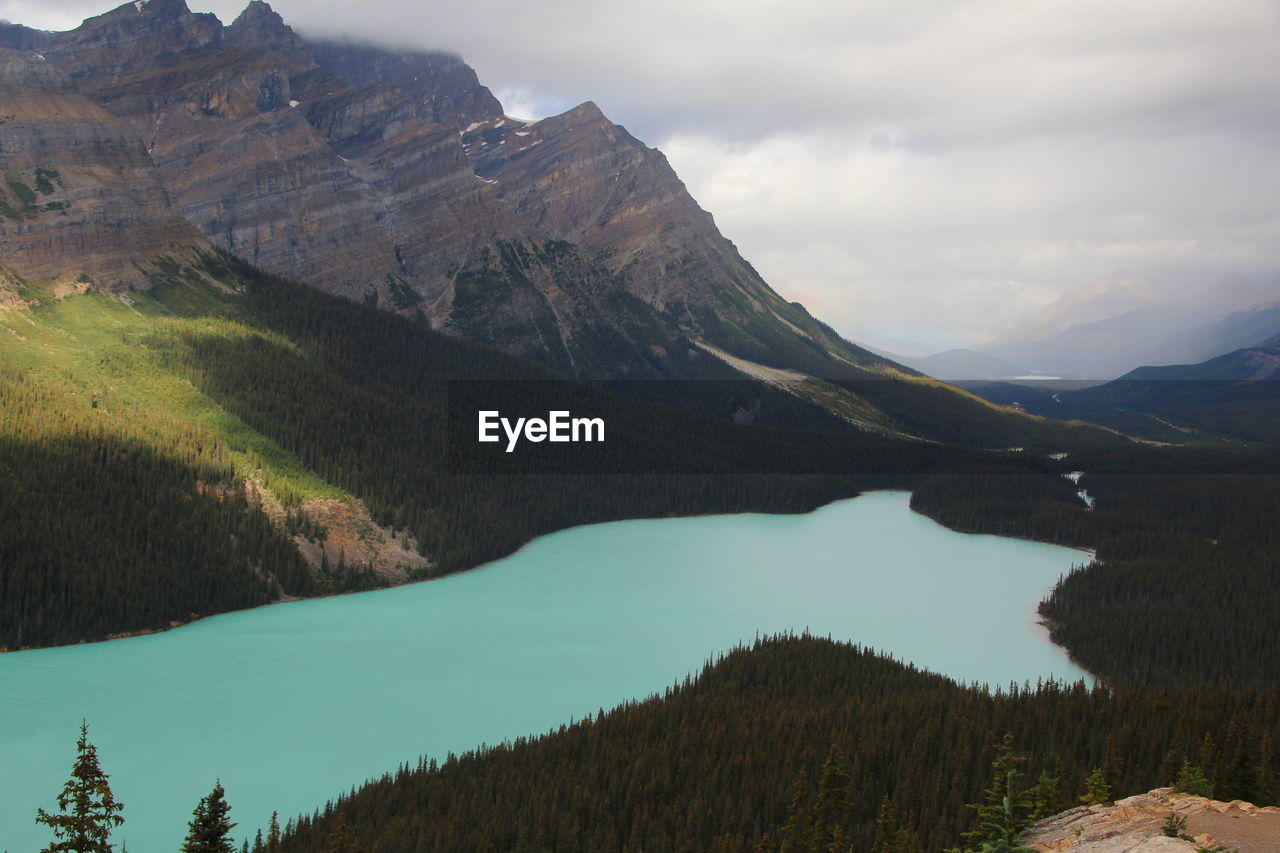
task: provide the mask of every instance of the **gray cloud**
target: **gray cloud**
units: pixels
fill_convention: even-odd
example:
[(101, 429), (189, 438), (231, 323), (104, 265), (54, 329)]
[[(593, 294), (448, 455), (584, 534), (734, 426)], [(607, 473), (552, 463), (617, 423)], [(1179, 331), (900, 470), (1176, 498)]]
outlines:
[[(1209, 288), (1231, 273), (1270, 279), (1280, 267), (1280, 62), (1280, 7), (1270, 0), (1170, 3), (1164, 0), (897, 0), (753, 2), (657, 0), (644, 4), (606, 4), (593, 0), (486, 0), (428, 7), (406, 0), (279, 0), (273, 4), (298, 30), (460, 52), (514, 113), (545, 115), (591, 99), (640, 138), (665, 150), (695, 196), (778, 290), (809, 305), (843, 331), (922, 339), (940, 346), (976, 342), (1030, 315), (1069, 288), (1122, 274), (1173, 289)], [(83, 0), (9, 0), (0, 3), (0, 17), (58, 29), (104, 9)], [(230, 21), (242, 4), (189, 2)]]

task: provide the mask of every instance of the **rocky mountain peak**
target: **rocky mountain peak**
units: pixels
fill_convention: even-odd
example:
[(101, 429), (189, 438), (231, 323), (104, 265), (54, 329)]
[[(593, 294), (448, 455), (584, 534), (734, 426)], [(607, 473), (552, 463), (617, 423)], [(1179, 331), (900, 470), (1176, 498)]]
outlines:
[(225, 41), (230, 46), (248, 50), (268, 52), (297, 50), (302, 48), (302, 41), (293, 30), (271, 6), (262, 0), (252, 0), (225, 31)]
[[(183, 0), (134, 0), (102, 15), (87, 19), (75, 30), (57, 34), (50, 48), (51, 56), (56, 54), (63, 63), (75, 66), (76, 72), (107, 67), (127, 67), (166, 61), (185, 53), (221, 43), (223, 26), (215, 15), (208, 13), (192, 13)], [(73, 73), (71, 78), (76, 79), (83, 73)]]
[(53, 37), (52, 33), (0, 20), (0, 47), (18, 50), (37, 50), (42, 49), (48, 45)]
[(386, 307), (581, 375), (686, 369), (653, 363), (649, 353), (693, 353), (687, 334), (761, 364), (777, 361), (780, 348), (790, 353), (786, 362), (817, 371), (857, 369), (829, 351), (861, 357), (773, 292), (718, 231), (709, 213), (698, 206), (661, 153), (640, 143), (591, 101), (536, 123), (512, 119), (462, 58), (443, 51), (396, 49), (299, 37), (267, 3), (254, 0), (226, 29), (213, 15), (193, 14), (183, 0), (136, 0), (53, 36), (43, 55), (67, 75), (86, 99), (129, 127), (185, 217), (216, 245), (266, 269), (351, 298)]

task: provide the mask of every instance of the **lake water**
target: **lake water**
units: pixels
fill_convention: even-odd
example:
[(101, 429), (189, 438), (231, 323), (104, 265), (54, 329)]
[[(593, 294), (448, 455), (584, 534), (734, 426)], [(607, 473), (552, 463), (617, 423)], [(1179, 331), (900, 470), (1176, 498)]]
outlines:
[(37, 806), (51, 810), (71, 767), (79, 723), (85, 718), (127, 822), (112, 837), (135, 853), (177, 850), (195, 804), (221, 777), (240, 839), (265, 824), (273, 808), (288, 818), (419, 755), (437, 756), (544, 730), (669, 686), (713, 656), (759, 634), (801, 629), (874, 647), (959, 679), (1002, 685), (1045, 677), (1084, 677), (1035, 623), (1034, 606), (1059, 576), (1086, 557), (1079, 551), (997, 537), (956, 534), (909, 510), (907, 493), (881, 491), (794, 516), (742, 515), (618, 522), (571, 529), (541, 538), (507, 559), (446, 579), (383, 591), (278, 605), (206, 619), (164, 634), (0, 656), (0, 852), (33, 853), (51, 840), (47, 829), (33, 824)]

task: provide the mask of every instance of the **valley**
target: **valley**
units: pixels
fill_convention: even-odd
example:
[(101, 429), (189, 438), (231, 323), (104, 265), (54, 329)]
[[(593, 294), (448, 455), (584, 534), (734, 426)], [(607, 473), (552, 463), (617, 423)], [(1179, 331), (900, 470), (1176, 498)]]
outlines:
[[(50, 838), (30, 817), (55, 799), (77, 727), (86, 722), (128, 819), (111, 837), (116, 850), (177, 848), (194, 805), (221, 779), (239, 828), (211, 853), (622, 850), (915, 853), (1020, 851), (1021, 830), (1064, 809), (1175, 784), (1183, 793), (1279, 805), (1280, 421), (1276, 310), (1265, 268), (1225, 280), (1213, 298), (1121, 273), (1048, 301), (1049, 284), (1011, 280), (1022, 264), (1063, 258), (1062, 243), (1022, 245), (1009, 271), (980, 260), (991, 294), (963, 268), (992, 248), (978, 209), (949, 287), (868, 294), (859, 277), (911, 244), (894, 238), (850, 264), (822, 243), (816, 194), (783, 230), (827, 268), (812, 311), (770, 285), (693, 196), (664, 153), (631, 133), (628, 100), (570, 100), (532, 120), (453, 52), (380, 46), (297, 31), (261, 0), (227, 23), (180, 0), (140, 0), (53, 32), (0, 20), (0, 669), (0, 849), (38, 851)], [(871, 309), (896, 298), (921, 317), (969, 317), (996, 292), (1048, 306), (980, 348), (900, 361), (855, 343), (816, 316), (841, 280)], [(820, 163), (756, 162), (762, 202), (772, 168), (811, 169), (872, 196), (890, 184), (850, 181), (846, 158), (872, 157), (886, 182), (901, 162), (942, 163), (967, 146), (875, 128), (827, 147)], [(742, 179), (747, 137), (723, 148), (718, 195)], [(1057, 370), (1108, 382), (989, 382)], [(1097, 217), (1123, 233), (1153, 220)], [(909, 232), (895, 197), (882, 214)]]
[(877, 492), (801, 515), (740, 515), (618, 522), (575, 528), (535, 540), (512, 556), (465, 574), (393, 590), (279, 605), (215, 617), (161, 635), (0, 656), (0, 681), (12, 686), (0, 702), (0, 753), (10, 757), (0, 776), (0, 788), (15, 792), (0, 810), (0, 844), (11, 850), (37, 846), (42, 833), (26, 819), (57, 785), (66, 750), (64, 730), (88, 718), (130, 823), (116, 836), (134, 849), (172, 847), (181, 840), (187, 801), (201, 796), (210, 770), (221, 778), (242, 825), (263, 827), (274, 809), (286, 817), (303, 812), (415, 755), (442, 761), (476, 747), (535, 735), (662, 690), (708, 658), (759, 635), (793, 630), (850, 639), (959, 680), (1000, 686), (1051, 677), (1071, 681), (1084, 676), (1034, 623), (1033, 604), (1058, 577), (1088, 557), (1075, 550), (992, 537), (957, 535), (910, 511), (905, 493)]

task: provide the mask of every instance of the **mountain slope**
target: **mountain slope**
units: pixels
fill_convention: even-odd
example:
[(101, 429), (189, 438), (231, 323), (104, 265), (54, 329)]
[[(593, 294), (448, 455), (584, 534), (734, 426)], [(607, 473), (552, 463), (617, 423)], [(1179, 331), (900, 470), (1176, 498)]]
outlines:
[(1120, 381), (1131, 382), (1149, 380), (1174, 381), (1201, 380), (1229, 381), (1268, 380), (1280, 379), (1280, 334), (1254, 346), (1246, 347), (1197, 364), (1192, 364), (1146, 367), (1139, 368), (1121, 377)]
[[(1011, 330), (992, 341), (975, 348), (975, 353), (1017, 364), (1014, 372), (964, 372), (967, 362), (945, 353), (935, 357), (933, 367), (951, 372), (930, 373), (944, 378), (976, 379), (1034, 373), (1047, 374), (1072, 379), (1112, 379), (1143, 364), (1195, 363), (1239, 349), (1280, 332), (1280, 307), (1274, 303), (1280, 292), (1280, 281), (1254, 281), (1234, 277), (1197, 292), (1173, 287), (1160, 288), (1141, 280), (1104, 281), (1071, 290), (1028, 323)], [(965, 353), (965, 359), (972, 361), (975, 356)]]
[[(209, 14), (192, 14), (182, 0), (126, 4), (65, 33), (43, 34), (13, 26), (0, 28), (0, 44), (35, 44), (87, 97), (142, 137), (159, 176), (184, 216), (215, 244), (263, 268), (354, 301), (365, 302), (544, 364), (563, 375), (605, 378), (743, 379), (771, 369), (803, 373), (805, 380), (781, 388), (801, 410), (826, 409), (829, 427), (1001, 447), (1063, 444), (1063, 429), (967, 398), (855, 346), (769, 288), (690, 196), (661, 153), (640, 143), (589, 104), (533, 124), (510, 119), (460, 58), (440, 53), (406, 53), (301, 39), (265, 4), (254, 0), (228, 28)], [(953, 409), (985, 427), (960, 431), (938, 428)], [(913, 384), (902, 393), (884, 378)], [(637, 386), (622, 393), (653, 396)]]
[[(144, 5), (127, 4), (53, 37), (42, 50), (94, 101), (132, 126), (145, 141), (162, 177), (186, 215), (215, 243), (263, 268), (357, 300), (369, 300), (581, 375), (622, 375), (647, 366), (659, 375), (682, 375), (687, 331), (755, 360), (805, 361), (813, 369), (846, 369), (826, 352), (877, 365), (881, 360), (852, 348), (774, 294), (742, 260), (684, 189), (660, 153), (644, 147), (588, 104), (523, 131), (503, 119), (500, 105), (458, 58), (444, 54), (404, 53), (299, 39), (266, 4), (254, 1), (230, 27), (188, 10), (182, 0), (154, 0)], [(502, 131), (493, 152), (522, 135), (537, 134), (502, 159), (484, 154), (463, 140)], [(466, 283), (478, 280), (502, 298), (475, 300)], [(618, 347), (631, 350), (613, 364), (600, 351)]]
[[(86, 99), (57, 67), (37, 53), (0, 49), (0, 121), (5, 143), (0, 149), (0, 262), (22, 276), (52, 281), (72, 272), (111, 287), (146, 286), (149, 279), (133, 262), (163, 255), (186, 257), (205, 242), (172, 204), (146, 152), (130, 128)], [(87, 281), (71, 282), (65, 285), (83, 289)]]
[(1171, 335), (1144, 359), (1144, 363), (1150, 365), (1179, 364), (1194, 364), (1241, 349), (1246, 349), (1267, 338), (1280, 334), (1280, 304), (1265, 304), (1245, 310), (1232, 312), (1211, 324)]
[(1025, 410), (1048, 417), (1077, 419), (1106, 426), (1140, 438), (1177, 442), (1216, 440), (1280, 441), (1280, 385), (1273, 380), (1280, 379), (1280, 336), (1197, 364), (1140, 367), (1114, 381), (1077, 390), (1014, 389), (995, 385), (974, 390), (1002, 400), (1015, 396)]

